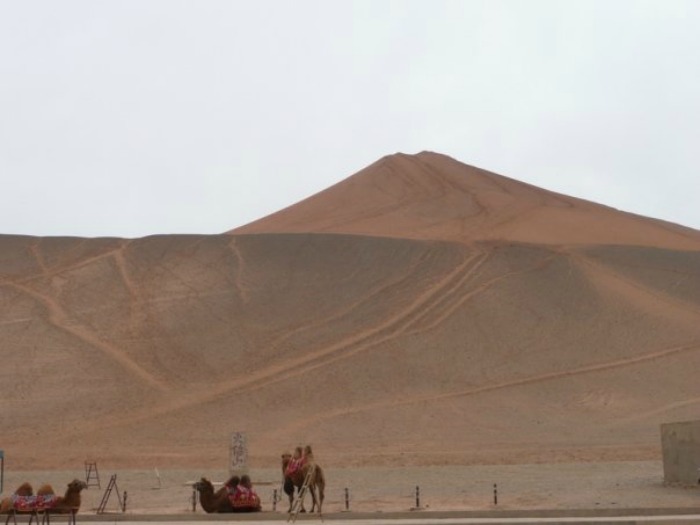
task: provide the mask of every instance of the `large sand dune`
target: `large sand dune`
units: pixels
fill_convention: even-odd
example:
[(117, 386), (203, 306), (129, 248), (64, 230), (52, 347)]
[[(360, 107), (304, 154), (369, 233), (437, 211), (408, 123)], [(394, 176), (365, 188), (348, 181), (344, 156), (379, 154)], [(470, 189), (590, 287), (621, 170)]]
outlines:
[(423, 152), (416, 155), (397, 154), (385, 157), (354, 175), (302, 202), (232, 231), (232, 233), (307, 232), (341, 233), (418, 239), (469, 242), (480, 240), (512, 241), (539, 244), (569, 245), (574, 244), (620, 244), (696, 250), (700, 249), (700, 232), (674, 224), (621, 212), (605, 206), (545, 190), (493, 173), (463, 164), (447, 156), (429, 152)]
[(226, 461), (229, 433), (247, 430), (254, 465), (275, 466), (280, 451), (308, 441), (332, 465), (474, 464), (569, 460), (656, 459), (659, 455), (659, 423), (696, 418), (700, 401), (700, 232), (549, 192), (430, 153), (389, 156), (326, 191), (271, 216), (225, 234), (205, 236), (164, 235), (133, 240), (0, 236), (0, 446), (17, 469), (62, 468), (96, 456), (116, 467), (219, 466)]

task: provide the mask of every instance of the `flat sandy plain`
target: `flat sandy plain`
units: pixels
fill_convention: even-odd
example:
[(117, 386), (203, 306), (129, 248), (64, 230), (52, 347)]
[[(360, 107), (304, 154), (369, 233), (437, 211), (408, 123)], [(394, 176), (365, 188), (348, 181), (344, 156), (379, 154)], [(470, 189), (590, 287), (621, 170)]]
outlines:
[[(416, 507), (416, 486), (418, 486), (421, 509), (433, 511), (624, 509), (672, 509), (687, 508), (689, 513), (696, 512), (700, 504), (700, 489), (694, 487), (664, 486), (662, 464), (656, 461), (629, 461), (625, 462), (433, 467), (399, 467), (326, 469), (327, 484), (324, 513), (345, 511), (345, 488), (350, 494), (350, 512), (375, 512), (379, 513), (408, 511)], [(83, 492), (82, 514), (95, 514), (111, 475), (116, 474), (118, 491), (127, 493), (127, 514), (192, 514), (192, 482), (202, 476), (218, 481), (225, 480), (226, 470), (111, 470), (100, 468), (101, 489), (94, 486)], [(30, 481), (35, 487), (46, 482), (52, 483), (58, 493), (74, 477), (85, 478), (83, 468), (72, 471), (6, 471), (4, 494), (8, 494), (23, 481)], [(286, 512), (286, 501), (281, 501), (273, 508), (273, 491), (281, 492), (279, 472), (275, 469), (250, 469), (265, 511)], [(107, 513), (119, 512), (116, 493), (112, 493), (106, 508)], [(498, 491), (498, 504), (494, 505), (494, 482)], [(194, 513), (204, 514), (199, 505)]]

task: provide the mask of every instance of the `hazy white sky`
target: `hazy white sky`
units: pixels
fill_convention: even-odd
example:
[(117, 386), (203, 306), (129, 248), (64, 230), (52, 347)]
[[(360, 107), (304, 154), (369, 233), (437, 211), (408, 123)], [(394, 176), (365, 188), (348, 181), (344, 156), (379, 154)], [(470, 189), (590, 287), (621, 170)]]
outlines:
[(303, 0), (0, 0), (0, 233), (16, 234), (138, 237), (158, 233), (220, 233), (286, 207), (345, 178), (388, 153), (429, 150), (545, 188), (700, 229), (700, 1), (550, 0), (397, 1)]

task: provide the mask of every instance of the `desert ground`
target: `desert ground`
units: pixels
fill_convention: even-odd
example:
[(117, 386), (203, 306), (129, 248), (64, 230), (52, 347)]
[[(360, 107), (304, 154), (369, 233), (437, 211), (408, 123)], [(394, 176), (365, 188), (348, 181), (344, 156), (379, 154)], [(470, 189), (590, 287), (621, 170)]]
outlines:
[[(433, 467), (326, 468), (327, 485), (324, 513), (345, 512), (345, 488), (349, 489), (349, 512), (397, 512), (408, 511), (416, 507), (416, 486), (421, 510), (442, 511), (616, 509), (687, 509), (696, 513), (700, 499), (699, 487), (664, 486), (662, 465), (655, 461), (625, 461), (600, 463), (577, 463)], [(127, 514), (192, 514), (192, 482), (203, 476), (215, 481), (225, 481), (226, 470), (201, 469), (163, 470), (111, 470), (104, 467), (100, 473), (101, 488), (94, 486), (83, 492), (82, 514), (95, 514), (111, 475), (116, 474), (116, 484), (120, 493), (127, 492)], [(37, 485), (50, 482), (57, 491), (75, 477), (85, 479), (84, 468), (74, 470), (6, 472), (6, 493), (25, 480)], [(280, 476), (276, 469), (251, 469), (250, 473), (263, 503), (263, 511), (284, 513), (288, 507), (286, 498), (273, 506), (274, 491), (281, 495)], [(120, 513), (116, 493), (112, 493), (106, 507), (108, 513)], [(494, 484), (497, 484), (497, 504), (494, 504)], [(198, 505), (195, 514), (205, 514)]]

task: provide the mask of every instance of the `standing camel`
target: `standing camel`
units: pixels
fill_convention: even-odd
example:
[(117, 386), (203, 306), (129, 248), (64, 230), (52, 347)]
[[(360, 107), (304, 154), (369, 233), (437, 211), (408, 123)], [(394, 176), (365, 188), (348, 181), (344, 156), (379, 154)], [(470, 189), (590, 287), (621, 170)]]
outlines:
[[(320, 515), (322, 511), (322, 504), (324, 499), (325, 481), (325, 477), (322, 468), (312, 460), (302, 466), (303, 467), (290, 475), (287, 475), (287, 468), (292, 457), (289, 453), (282, 454), (282, 469), (284, 480), (283, 490), (289, 497), (290, 506), (288, 512), (291, 513), (293, 504), (295, 486), (298, 494), (303, 485), (307, 475), (310, 473), (309, 483), (308, 488), (312, 497), (312, 504), (311, 513), (317, 508)], [(305, 512), (302, 498), (301, 505), (301, 512)]]
[(203, 510), (207, 513), (230, 513), (235, 511), (229, 499), (226, 486), (224, 486), (215, 493), (212, 482), (203, 477), (192, 486), (199, 492), (199, 499)]
[[(65, 513), (78, 512), (81, 505), (81, 491), (87, 488), (87, 483), (81, 480), (75, 479), (68, 484), (66, 491), (63, 496), (58, 496), (51, 500), (46, 499), (47, 503), (46, 509), (52, 513), (56, 513), (61, 514)], [(40, 487), (36, 494), (39, 496), (54, 496), (54, 491), (51, 485), (46, 484)]]

